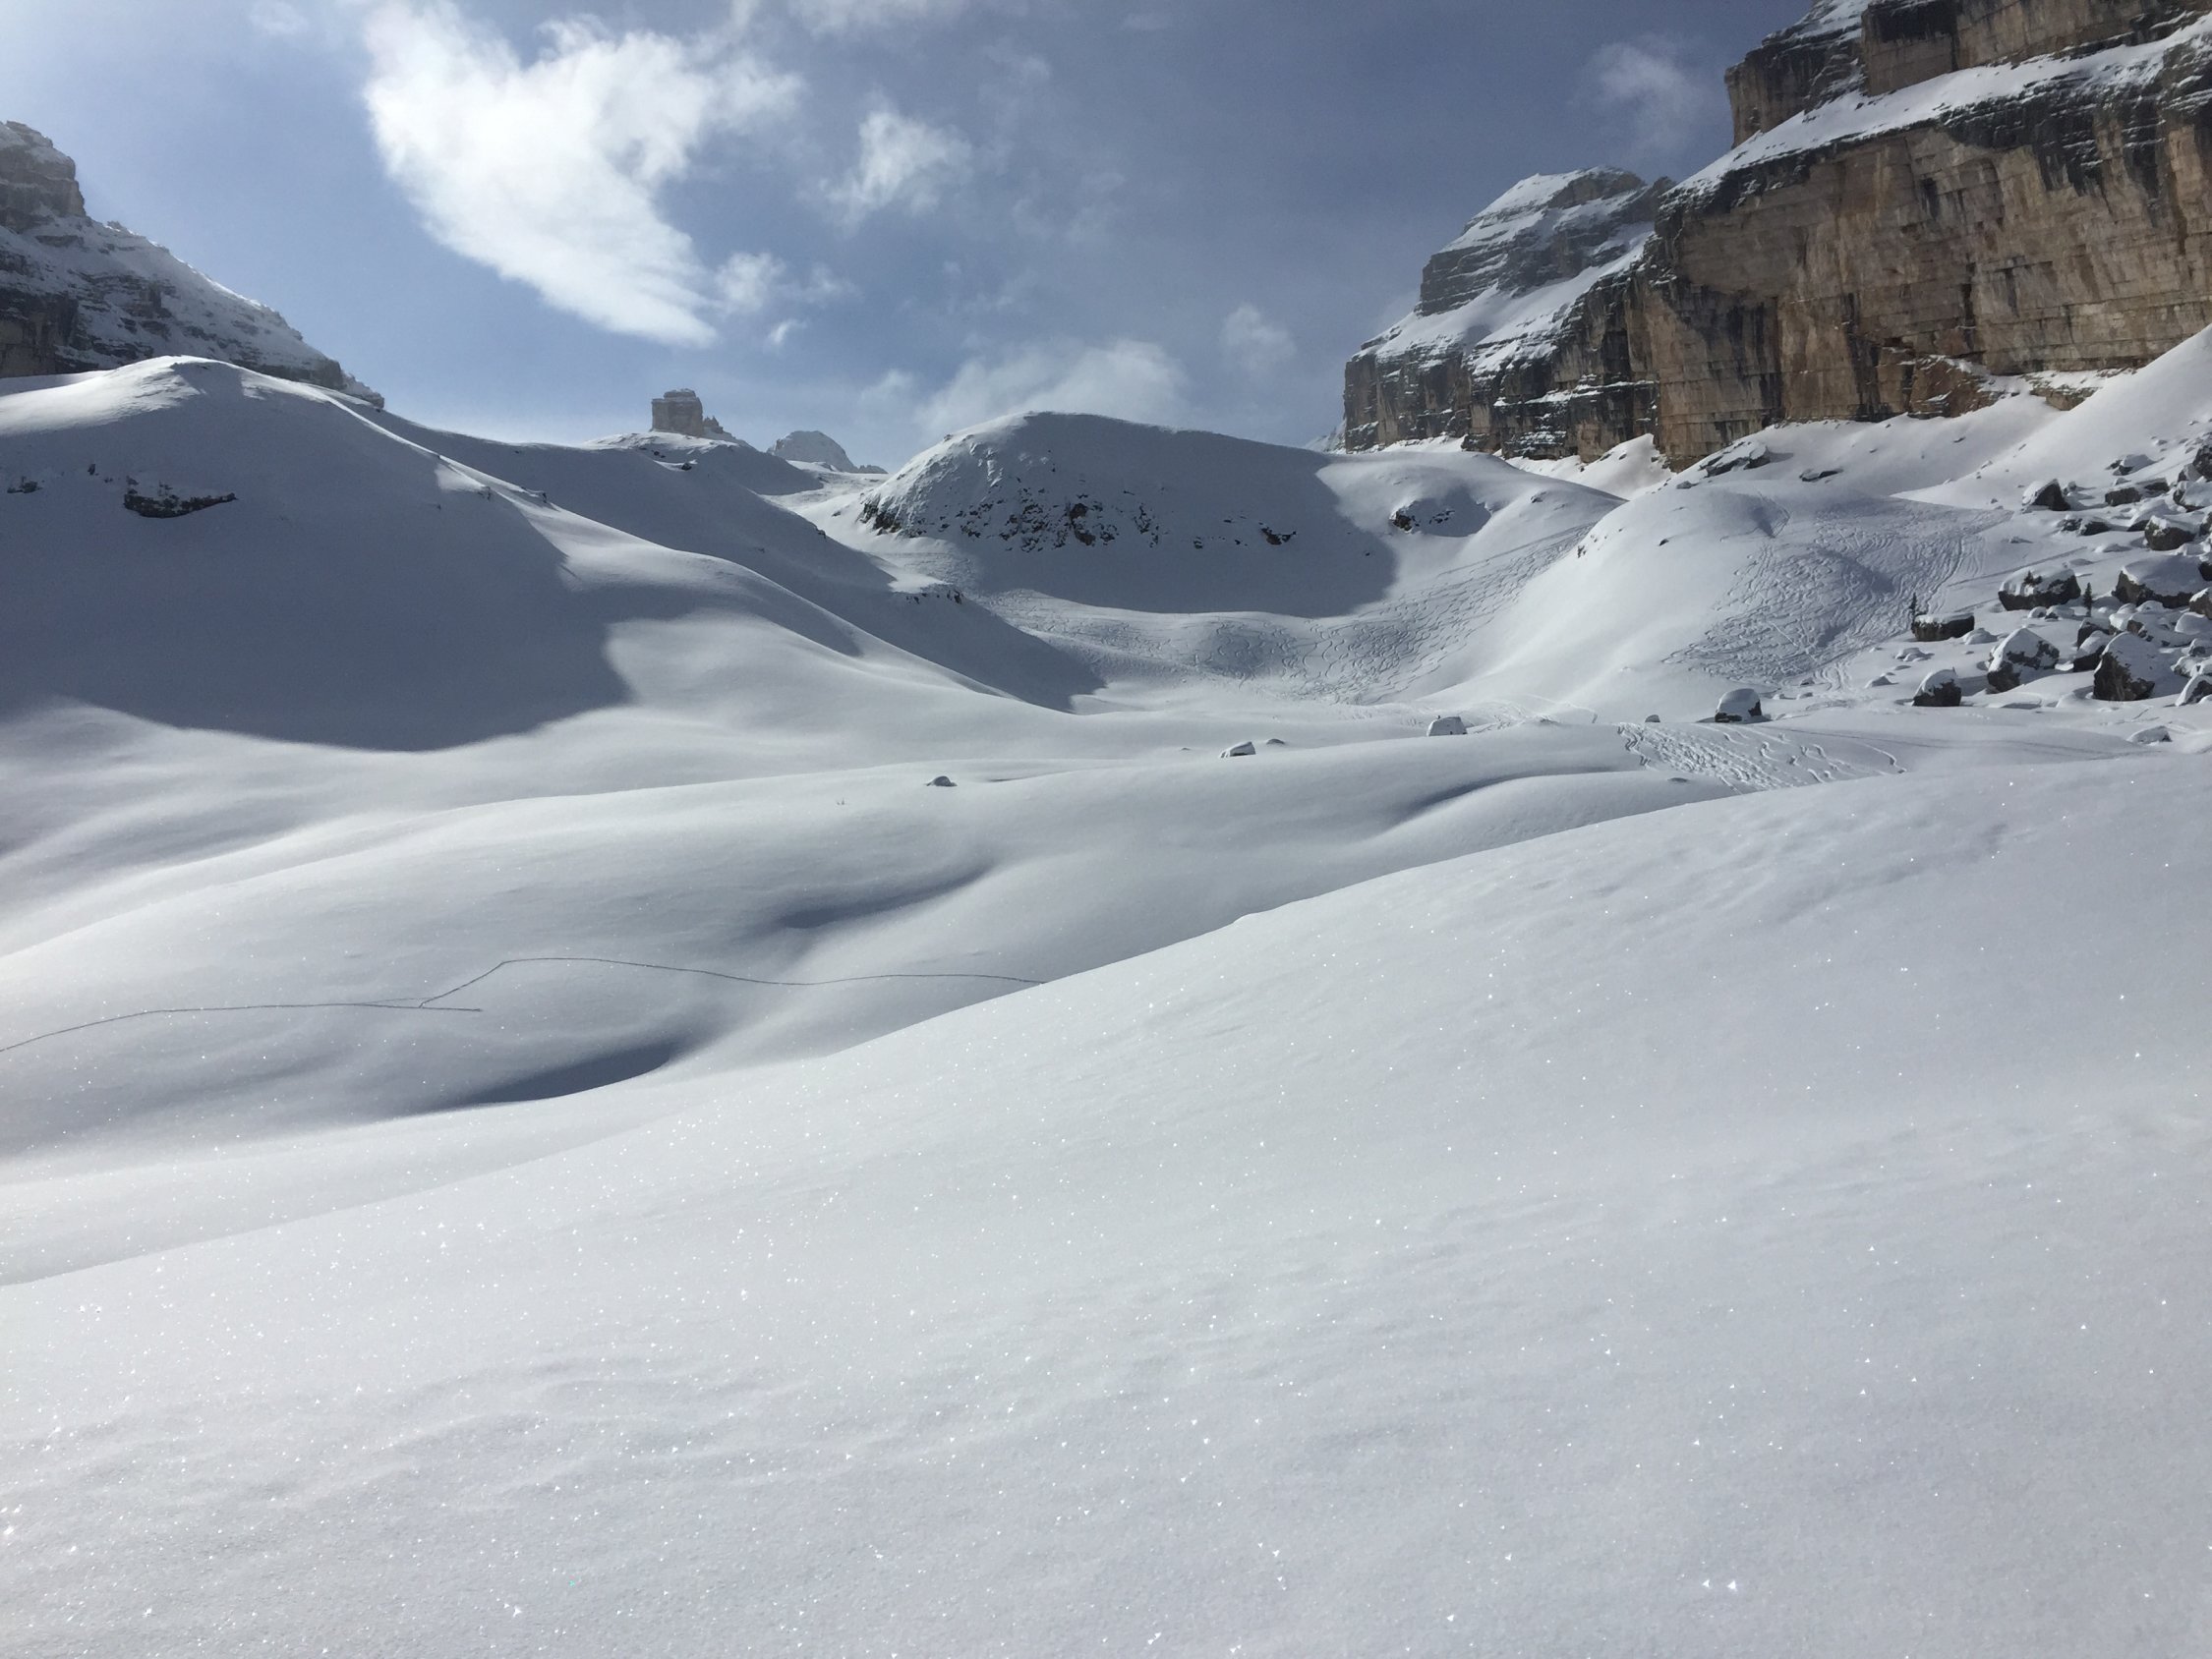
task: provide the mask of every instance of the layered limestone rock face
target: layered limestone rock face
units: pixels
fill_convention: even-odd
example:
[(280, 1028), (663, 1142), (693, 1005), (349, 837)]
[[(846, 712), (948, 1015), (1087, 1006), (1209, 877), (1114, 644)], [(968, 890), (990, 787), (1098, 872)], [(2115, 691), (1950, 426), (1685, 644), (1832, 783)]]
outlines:
[(202, 356), (381, 402), (327, 356), (315, 350), (275, 312), (224, 289), (156, 245), (116, 226), (96, 223), (87, 216), (74, 163), (42, 135), (21, 123), (0, 123), (0, 377), (81, 372), (167, 355)]
[[(1681, 465), (1776, 422), (1946, 414), (1981, 404), (1990, 376), (2137, 368), (2212, 324), (2212, 0), (2164, 5), (2101, 0), (1834, 0), (1766, 44), (1730, 78), (1743, 143), (1663, 200), (1646, 253), (1586, 286), (1536, 352), (1522, 351), (1505, 376), (1429, 367), (1419, 389), (1376, 376), (1366, 351), (1347, 372), (1348, 442), (1354, 447), (1453, 430), (1506, 452), (1598, 454), (1647, 431)], [(1558, 416), (1547, 429), (1523, 417), (1532, 393)], [(2027, 62), (1986, 59), (1999, 50), (2027, 53)]]
[(1824, 0), (1803, 22), (1769, 38), (1726, 76), (1738, 145), (1795, 116), (1864, 86), (1863, 21), (1869, 0)]
[[(1578, 305), (1594, 287), (1633, 262), (1650, 239), (1658, 205), (1668, 188), (1612, 168), (1527, 180), (1486, 208), (1425, 268), (1417, 310), (1353, 359), (1347, 380), (1347, 442), (1355, 448), (1443, 436), (1470, 437), (1484, 446), (1561, 452), (1573, 447), (1577, 429), (1639, 419), (1638, 395), (1626, 386), (1625, 340), (1587, 335)], [(1595, 374), (1612, 388), (1599, 400), (1626, 398), (1629, 408), (1589, 410), (1573, 407), (1571, 389)]]

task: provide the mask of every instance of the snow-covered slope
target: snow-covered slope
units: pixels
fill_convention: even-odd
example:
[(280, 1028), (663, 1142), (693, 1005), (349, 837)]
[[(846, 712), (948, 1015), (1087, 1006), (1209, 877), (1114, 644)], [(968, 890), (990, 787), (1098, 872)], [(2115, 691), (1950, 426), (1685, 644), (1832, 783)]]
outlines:
[[(2188, 968), (2212, 944), (2186, 894), (2212, 751), (2212, 702), (2100, 700), (2096, 667), (2034, 663), (1995, 690), (1999, 627), (2101, 642), (2178, 681), (2204, 616), (2111, 591), (2153, 556), (2197, 569), (2208, 508), (2206, 340), (2061, 414), (2023, 387), (1965, 420), (1778, 429), (1677, 477), (1645, 446), (1560, 479), (1439, 443), (1335, 457), (1072, 416), (992, 423), (867, 486), (737, 446), (639, 435), (573, 449), (438, 433), (334, 394), (199, 360), (0, 386), (0, 1578), (12, 1653), (541, 1650), (561, 1653), (1883, 1651), (2193, 1653), (2194, 1515), (2210, 1457), (2185, 1381), (2205, 1366), (2202, 1072)], [(1926, 644), (1903, 637), (1913, 599), (1979, 631)], [(2029, 568), (2095, 589), (2001, 611)], [(1736, 687), (1757, 692), (1750, 724), (1696, 719)], [(1951, 673), (1955, 707), (1911, 707), (1926, 671)]]
[(330, 358), (312, 347), (273, 310), (231, 292), (141, 235), (87, 217), (73, 163), (42, 135), (20, 123), (0, 121), (0, 375), (46, 374), (99, 369), (176, 354), (202, 356), (379, 401)]
[[(2015, 965), (2047, 958), (2051, 925), (2023, 895), (2067, 891), (2123, 845), (2150, 867), (2186, 860), (2200, 824), (2201, 757), (1846, 787), (1685, 810), (1441, 866), (1258, 918), (1144, 961), (992, 1003), (824, 1061), (750, 1078), (671, 1077), (635, 1098), (653, 1123), (524, 1170), (10, 1288), (0, 1436), (11, 1469), (10, 1606), (24, 1653), (310, 1646), (361, 1630), (397, 1656), (489, 1642), (568, 1652), (1538, 1651), (1775, 1652), (1806, 1644), (1980, 1657), (2101, 1647), (2180, 1656), (2200, 1637), (2198, 1510), (2212, 1460), (2190, 1381), (2212, 1363), (2202, 1300), (2205, 1135), (2195, 989), (2183, 975), (2147, 973), (2136, 929), (2084, 928), (2068, 940), (2068, 1017), (2022, 1022)], [(2197, 911), (2167, 912), (2157, 947), (2183, 961), (2212, 947)], [(124, 1231), (132, 1184), (79, 1187)]]

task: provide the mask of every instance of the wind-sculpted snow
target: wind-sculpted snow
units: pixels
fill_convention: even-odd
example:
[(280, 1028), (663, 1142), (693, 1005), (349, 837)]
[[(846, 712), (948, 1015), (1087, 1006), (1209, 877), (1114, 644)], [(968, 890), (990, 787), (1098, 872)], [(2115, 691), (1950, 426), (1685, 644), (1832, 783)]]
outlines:
[[(10, 1288), (0, 1436), (17, 1499), (7, 1569), (24, 1652), (317, 1645), (327, 1631), (375, 1630), (379, 1652), (446, 1654), (481, 1632), (565, 1651), (909, 1652), (1538, 1650), (1789, 1651), (1812, 1630), (1857, 1652), (2091, 1650), (2117, 1628), (2143, 1653), (2188, 1652), (2209, 1453), (2188, 1380), (2212, 1364), (2200, 1294), (2206, 1136), (2186, 977), (2144, 973), (2133, 930), (2087, 929), (2068, 943), (2069, 1018), (2023, 1022), (2009, 964), (2045, 957), (2049, 924), (2022, 895), (2067, 889), (2118, 845), (2175, 859), (2195, 843), (2202, 760), (1795, 790), (1600, 828), (1395, 877), (771, 1075), (657, 1074), (639, 1104), (658, 1120), (585, 1149), (423, 1194)], [(2162, 941), (2185, 959), (2212, 945), (2187, 910)]]
[[(2203, 341), (2062, 416), (2021, 386), (1958, 421), (1776, 429), (1676, 477), (1644, 445), (1586, 471), (1627, 498), (1439, 444), (1338, 457), (1064, 416), (993, 424), (872, 481), (680, 438), (519, 447), (428, 430), (317, 390), (187, 360), (0, 390), (0, 1580), (12, 1652), (1945, 1652), (2195, 1651), (2186, 1597), (2209, 1456), (2184, 1380), (2205, 1370), (2202, 1064), (2190, 965), (2212, 943), (2183, 890), (2201, 835), (2212, 702), (2180, 707), (2179, 665), (2212, 658), (2212, 613), (2117, 595), (2123, 575), (2183, 582), (2212, 510)], [(2074, 637), (2176, 687), (2123, 704)], [(1913, 612), (1966, 631), (1922, 644)]]

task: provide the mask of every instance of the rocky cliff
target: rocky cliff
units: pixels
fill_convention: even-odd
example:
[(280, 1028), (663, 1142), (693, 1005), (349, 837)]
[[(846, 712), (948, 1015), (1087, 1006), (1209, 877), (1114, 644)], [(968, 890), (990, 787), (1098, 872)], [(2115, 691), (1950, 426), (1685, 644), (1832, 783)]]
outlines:
[[(1979, 403), (1989, 377), (2136, 367), (2212, 324), (2212, 0), (1828, 0), (1800, 25), (1769, 40), (1730, 76), (1739, 146), (1660, 201), (1643, 254), (1591, 281), (1503, 383), (1436, 368), (1418, 377), (1377, 375), (1370, 346), (1347, 372), (1347, 440), (1355, 447), (1443, 433), (1518, 453), (1593, 455), (1647, 431), (1680, 464), (1775, 422), (1944, 413)], [(1522, 417), (1528, 388), (1566, 417), (1542, 424)]]
[[(1648, 246), (1666, 184), (1652, 185), (1616, 168), (1526, 180), (1486, 208), (1425, 268), (1417, 310), (1354, 358), (1347, 381), (1347, 432), (1353, 448), (1470, 433), (1484, 447), (1521, 449), (1571, 443), (1580, 429), (1650, 420), (1648, 389), (1633, 385), (1616, 337), (1583, 340), (1582, 303), (1595, 287), (1629, 267)], [(1606, 387), (1587, 409), (1561, 393), (1588, 380)]]
[(330, 358), (311, 347), (276, 312), (230, 292), (145, 238), (87, 217), (75, 164), (40, 134), (19, 123), (0, 123), (0, 377), (77, 372), (168, 355), (202, 356), (380, 401)]

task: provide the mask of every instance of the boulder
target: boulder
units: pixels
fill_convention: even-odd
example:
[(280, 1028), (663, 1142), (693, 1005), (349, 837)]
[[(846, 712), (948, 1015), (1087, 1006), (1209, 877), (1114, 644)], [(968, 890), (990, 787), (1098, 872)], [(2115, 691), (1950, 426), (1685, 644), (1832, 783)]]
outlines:
[(2026, 493), (2023, 503), (2026, 510), (2066, 513), (2072, 509), (2065, 486), (2059, 480), (2052, 480)]
[(2131, 561), (2123, 567), (2118, 580), (2116, 596), (2124, 605), (2153, 602), (2175, 608), (2185, 607), (2204, 587), (2205, 576), (2196, 558), (2170, 553)]
[(1922, 613), (1914, 618), (1911, 629), (1913, 639), (1918, 643), (1927, 644), (1964, 638), (1975, 632), (1976, 622), (1974, 611), (1968, 609), (1946, 613)]
[(2191, 676), (2178, 699), (2178, 706), (2185, 708), (2212, 701), (2212, 670), (2200, 670)]
[(1469, 734), (1464, 718), (1456, 715), (1443, 715), (1435, 718), (1429, 726), (1427, 735), (1431, 737), (1462, 736)]
[(924, 787), (941, 788), (953, 788), (957, 786), (949, 776), (940, 774), (929, 781)]
[(2062, 571), (2051, 577), (2034, 571), (2027, 571), (2011, 579), (2000, 592), (2000, 606), (2008, 611), (2031, 610), (2078, 601), (2083, 595), (2078, 577), (2071, 571)]
[(2107, 490), (2104, 496), (2104, 504), (2110, 508), (2134, 504), (2143, 500), (2145, 494), (2141, 488), (2128, 485), (2121, 485)]
[(1990, 689), (1999, 693), (2016, 689), (2028, 675), (2054, 671), (2059, 665), (2063, 656), (2057, 644), (2032, 630), (2023, 628), (2008, 636), (1992, 655), (1988, 664)]
[(1716, 724), (1746, 724), (1765, 720), (1760, 693), (1747, 688), (1730, 691), (1720, 699), (1713, 719)]
[(2171, 742), (2171, 731), (2164, 725), (2152, 725), (2131, 733), (2128, 740), (2135, 745), (2148, 747)]
[(2125, 633), (2116, 636), (2101, 655), (2095, 672), (2093, 695), (2099, 702), (2144, 702), (2155, 696), (2169, 672), (2164, 657), (2149, 641), (2136, 634)]
[(1245, 758), (1257, 756), (1257, 746), (1249, 740), (1235, 745), (1224, 751), (1222, 758)]
[(2196, 526), (2172, 517), (2155, 516), (2144, 521), (2142, 528), (2147, 546), (2156, 552), (2173, 552), (2186, 546), (2198, 537)]
[(1956, 708), (1962, 704), (1963, 688), (1955, 672), (1949, 669), (1939, 669), (1926, 676), (1913, 699), (1913, 706), (1917, 708)]

